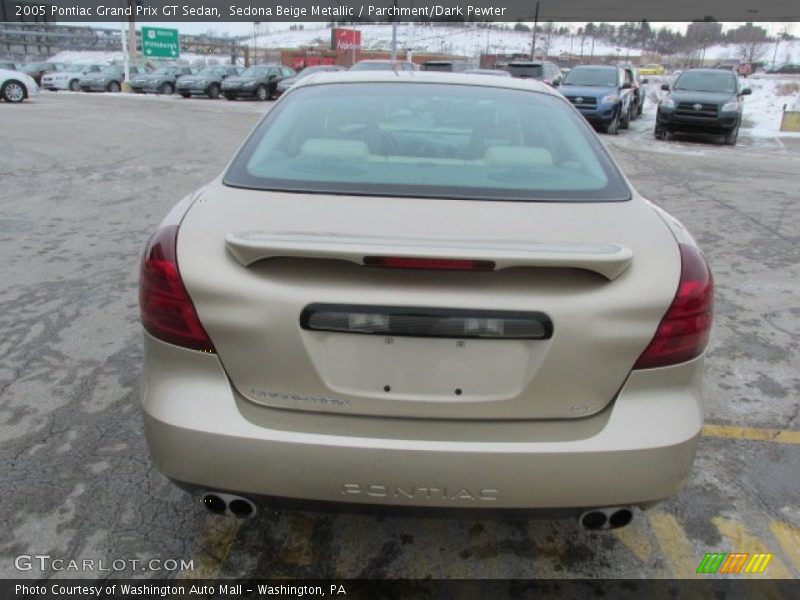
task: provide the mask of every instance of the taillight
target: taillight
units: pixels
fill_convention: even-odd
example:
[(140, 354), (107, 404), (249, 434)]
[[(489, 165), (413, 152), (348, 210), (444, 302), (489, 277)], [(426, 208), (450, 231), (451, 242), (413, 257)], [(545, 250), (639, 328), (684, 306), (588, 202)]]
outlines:
[(176, 253), (178, 226), (172, 225), (158, 229), (149, 242), (142, 260), (140, 274), (140, 308), (142, 324), (149, 333), (160, 340), (183, 347), (206, 352), (215, 352), (212, 342), (201, 324), (194, 306), (183, 284), (178, 267)]
[(428, 258), (385, 256), (367, 256), (363, 259), (364, 265), (375, 267), (409, 269), (442, 270), (477, 271), (492, 271), (495, 267), (494, 261), (462, 259)]
[(706, 347), (711, 329), (713, 313), (713, 280), (707, 264), (698, 249), (692, 246), (679, 244), (682, 265), (680, 282), (674, 299), (667, 312), (662, 319), (653, 338), (636, 363), (633, 369), (645, 369), (671, 365), (687, 361), (700, 355)]

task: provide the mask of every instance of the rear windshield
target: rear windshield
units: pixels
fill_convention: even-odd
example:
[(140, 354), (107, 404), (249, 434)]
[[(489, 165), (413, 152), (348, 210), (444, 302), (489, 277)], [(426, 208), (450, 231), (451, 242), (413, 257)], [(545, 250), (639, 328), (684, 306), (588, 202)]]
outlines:
[(569, 85), (595, 86), (612, 87), (616, 86), (617, 82), (617, 71), (614, 69), (590, 69), (572, 69), (566, 76), (563, 83)]
[(736, 76), (731, 73), (721, 72), (717, 73), (711, 72), (686, 72), (679, 76), (674, 85), (674, 90), (683, 90), (713, 92), (723, 92), (734, 93), (736, 89)]
[(552, 200), (613, 201), (629, 199), (629, 189), (583, 118), (563, 99), (539, 93), (479, 86), (389, 82), (385, 83), (341, 83), (297, 88), (265, 116), (234, 160), (224, 178), (226, 185), (258, 189), (319, 193), (456, 198), (483, 200)]
[(519, 65), (509, 64), (506, 68), (512, 77), (525, 78), (542, 78), (544, 74), (544, 70), (543, 65)]

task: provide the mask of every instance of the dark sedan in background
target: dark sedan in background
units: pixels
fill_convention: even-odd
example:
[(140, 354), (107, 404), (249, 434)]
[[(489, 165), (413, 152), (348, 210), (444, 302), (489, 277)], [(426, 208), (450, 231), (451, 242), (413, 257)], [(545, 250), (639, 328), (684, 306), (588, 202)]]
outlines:
[(237, 76), (231, 76), (222, 82), (222, 92), (226, 99), (233, 100), (240, 98), (255, 98), (262, 101), (275, 99), (277, 95), (277, 87), (281, 80), (295, 75), (295, 70), (276, 64), (271, 65), (253, 65)]
[(176, 82), (176, 90), (183, 98), (188, 98), (194, 95), (204, 95), (210, 98), (218, 98), (222, 89), (222, 82), (229, 77), (234, 77), (240, 74), (241, 70), (237, 67), (232, 65), (217, 65), (215, 66), (206, 66), (193, 75), (184, 75), (178, 78)]
[(293, 76), (285, 78), (278, 82), (276, 89), (276, 95), (278, 97), (284, 93), (297, 82), (315, 73), (340, 71), (344, 70), (344, 67), (337, 65), (317, 65), (307, 67)]
[(174, 94), (175, 90), (177, 78), (184, 75), (193, 75), (193, 70), (187, 66), (161, 66), (150, 72), (131, 79), (131, 87), (133, 92), (140, 93), (156, 93), (166, 95)]
[(659, 103), (654, 134), (657, 139), (664, 140), (673, 132), (696, 133), (723, 135), (726, 145), (736, 145), (742, 118), (744, 96), (751, 94), (751, 90), (740, 86), (739, 80), (734, 72), (714, 69), (691, 69), (681, 73), (671, 88), (668, 84), (662, 84), (662, 89), (670, 93)]

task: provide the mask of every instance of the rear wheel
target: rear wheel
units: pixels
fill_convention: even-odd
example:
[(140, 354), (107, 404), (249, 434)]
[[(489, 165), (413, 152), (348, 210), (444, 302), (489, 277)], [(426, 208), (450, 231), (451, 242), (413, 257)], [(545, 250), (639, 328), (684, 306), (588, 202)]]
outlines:
[(268, 99), (270, 95), (265, 85), (259, 85), (256, 89), (255, 93), (256, 97), (259, 101), (264, 101)]
[(121, 91), (121, 87), (119, 82), (115, 81), (111, 81), (106, 88), (108, 92), (113, 93), (118, 93)]
[(23, 84), (15, 80), (10, 80), (5, 83), (0, 91), (0, 97), (11, 103), (18, 103), (23, 101), (26, 93)]
[(159, 93), (163, 95), (171, 95), (174, 93), (174, 89), (171, 83), (167, 82), (163, 82), (159, 88)]
[(207, 93), (208, 97), (214, 99), (219, 98), (220, 94), (220, 87), (217, 83), (212, 83), (207, 89)]
[(637, 116), (641, 116), (643, 113), (643, 107), (645, 100), (644, 96), (639, 103), (636, 112)]
[(74, 79), (69, 82), (68, 86), (69, 90), (73, 92), (77, 92), (80, 91), (80, 87), (78, 79)]

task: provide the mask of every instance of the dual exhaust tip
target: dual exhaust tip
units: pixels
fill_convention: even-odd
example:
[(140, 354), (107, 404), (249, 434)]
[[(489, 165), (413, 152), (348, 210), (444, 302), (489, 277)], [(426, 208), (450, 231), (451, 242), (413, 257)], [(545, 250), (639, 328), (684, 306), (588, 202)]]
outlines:
[(579, 518), (579, 523), (585, 530), (605, 530), (621, 528), (629, 524), (633, 518), (633, 513), (631, 509), (627, 507), (609, 507), (585, 511)]
[[(205, 492), (202, 497), (202, 502), (206, 509), (213, 514), (231, 516), (242, 519), (252, 518), (256, 515), (257, 509), (254, 503), (247, 498), (220, 492)], [(633, 511), (627, 507), (610, 507), (586, 511), (579, 518), (579, 523), (584, 529), (593, 531), (615, 529), (626, 526), (633, 520)]]
[(254, 503), (249, 499), (234, 495), (220, 492), (207, 492), (202, 495), (202, 502), (205, 508), (213, 514), (231, 516), (242, 519), (254, 517), (257, 513), (257, 509)]

